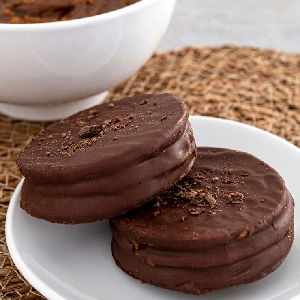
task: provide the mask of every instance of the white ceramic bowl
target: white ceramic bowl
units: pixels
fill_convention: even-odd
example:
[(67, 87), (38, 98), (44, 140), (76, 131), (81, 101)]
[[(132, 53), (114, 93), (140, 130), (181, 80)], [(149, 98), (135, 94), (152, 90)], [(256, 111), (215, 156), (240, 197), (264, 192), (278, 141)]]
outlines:
[(79, 110), (101, 102), (105, 91), (117, 85), (129, 77), (141, 67), (152, 55), (166, 30), (173, 12), (176, 0), (141, 0), (141, 1), (121, 9), (100, 15), (76, 20), (37, 24), (0, 24), (0, 112), (13, 117), (29, 120), (51, 120), (63, 118)]

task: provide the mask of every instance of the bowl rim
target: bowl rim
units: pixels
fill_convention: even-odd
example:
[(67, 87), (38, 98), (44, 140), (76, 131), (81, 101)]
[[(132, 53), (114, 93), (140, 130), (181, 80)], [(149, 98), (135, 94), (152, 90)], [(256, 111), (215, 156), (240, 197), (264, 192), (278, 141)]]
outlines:
[[(160, 2), (162, 0), (141, 0), (137, 2), (125, 7), (112, 11), (98, 15), (76, 19), (61, 21), (52, 22), (38, 23), (20, 24), (0, 23), (0, 31), (12, 31), (17, 32), (28, 31), (32, 31), (47, 30), (51, 29), (55, 30), (60, 29), (64, 29), (81, 26), (91, 25), (97, 23), (106, 22), (117, 17), (122, 16), (133, 14), (147, 7), (156, 2)], [(172, 0), (175, 2), (177, 0)]]

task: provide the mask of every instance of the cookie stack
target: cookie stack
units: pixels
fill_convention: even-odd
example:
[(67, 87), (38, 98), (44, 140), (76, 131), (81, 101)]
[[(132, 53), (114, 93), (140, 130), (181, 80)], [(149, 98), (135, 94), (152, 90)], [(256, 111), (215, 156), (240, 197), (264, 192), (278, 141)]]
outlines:
[(279, 267), (289, 252), (293, 242), (294, 214), (294, 202), (281, 177), (272, 167), (248, 153), (227, 149), (203, 147), (197, 149), (190, 124), (186, 105), (172, 94), (142, 95), (125, 98), (109, 104), (102, 104), (78, 113), (60, 122), (50, 126), (38, 135), (18, 156), (17, 163), (25, 178), (21, 193), (21, 207), (33, 216), (57, 223), (77, 224), (109, 219), (112, 233), (112, 253), (116, 263), (125, 273), (146, 283), (189, 294), (203, 294), (241, 284), (252, 282), (264, 277)]
[(21, 194), (21, 205), (30, 215), (57, 223), (66, 223), (71, 224), (92, 222), (110, 218), (139, 206), (159, 194), (172, 185), (182, 177), (191, 169), (196, 157), (196, 147), (191, 127), (188, 118), (188, 112), (185, 104), (172, 95), (168, 94), (160, 95), (141, 95), (130, 98), (126, 98), (109, 104), (102, 104), (76, 114), (58, 123), (52, 125), (42, 132), (24, 149), (18, 155), (17, 163), (21, 172), (25, 178)]
[(145, 282), (166, 288), (192, 294), (205, 294), (216, 290), (254, 281), (264, 277), (276, 269), (282, 262), (290, 250), (293, 239), (293, 200), (282, 179), (275, 170), (250, 154), (226, 149), (214, 148), (198, 148), (198, 157), (191, 171), (175, 185), (147, 204), (128, 213), (110, 220), (113, 236), (112, 245), (113, 255), (118, 266), (126, 273)]

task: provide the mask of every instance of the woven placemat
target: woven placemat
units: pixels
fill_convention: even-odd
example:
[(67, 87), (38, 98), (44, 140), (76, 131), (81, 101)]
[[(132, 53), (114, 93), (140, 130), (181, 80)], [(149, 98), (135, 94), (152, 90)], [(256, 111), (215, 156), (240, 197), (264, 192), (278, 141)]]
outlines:
[[(110, 91), (106, 101), (118, 99), (122, 97), (135, 94), (148, 93), (170, 92), (176, 95), (187, 103), (191, 114), (211, 116), (229, 119), (251, 124), (281, 136), (300, 148), (300, 55), (294, 55), (276, 51), (249, 48), (233, 46), (223, 46), (225, 47), (203, 48), (191, 47), (181, 50), (155, 54), (141, 69), (128, 80)], [(5, 218), (8, 205), (12, 194), (21, 177), (15, 165), (16, 156), (21, 147), (27, 144), (47, 123), (26, 122), (12, 119), (0, 114), (0, 261), (0, 299), (6, 299), (22, 300), (45, 299), (30, 286), (15, 267), (9, 255), (5, 241)]]

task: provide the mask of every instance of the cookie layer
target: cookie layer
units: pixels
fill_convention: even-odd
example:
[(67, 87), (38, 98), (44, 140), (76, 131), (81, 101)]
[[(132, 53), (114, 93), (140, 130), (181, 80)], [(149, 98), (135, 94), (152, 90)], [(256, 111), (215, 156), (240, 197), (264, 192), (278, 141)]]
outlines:
[(117, 215), (144, 203), (169, 187), (177, 181), (190, 170), (195, 159), (196, 153), (196, 148), (188, 117), (186, 105), (171, 94), (159, 94), (157, 95), (142, 95), (125, 98), (109, 104), (102, 104), (76, 114), (60, 122), (50, 126), (42, 132), (24, 149), (19, 153), (17, 163), (25, 179), (21, 193), (21, 206), (30, 214), (36, 217), (59, 223), (81, 223), (97, 221)]
[(290, 250), (293, 240), (294, 202), (281, 177), (275, 170), (262, 161), (247, 153), (227, 149), (213, 148), (198, 148), (198, 157), (190, 173), (173, 187), (152, 201), (137, 209), (124, 215), (112, 219), (110, 223), (113, 234), (112, 247), (113, 255), (118, 266), (131, 276), (152, 284), (186, 293), (202, 294), (216, 290), (254, 281), (266, 276), (280, 265)]

